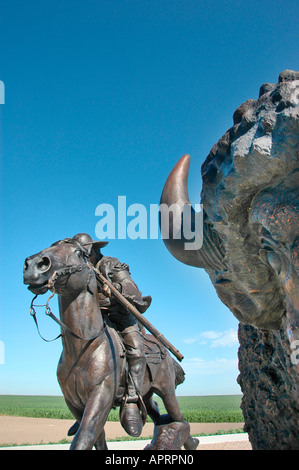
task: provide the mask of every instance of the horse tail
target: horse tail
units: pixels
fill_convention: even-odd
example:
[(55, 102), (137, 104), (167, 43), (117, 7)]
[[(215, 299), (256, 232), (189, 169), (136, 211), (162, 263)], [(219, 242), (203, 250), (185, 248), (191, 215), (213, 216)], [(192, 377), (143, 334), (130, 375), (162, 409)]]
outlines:
[(185, 378), (185, 373), (184, 371), (178, 362), (173, 358), (172, 359), (174, 364), (175, 376), (175, 387), (176, 387), (184, 382)]

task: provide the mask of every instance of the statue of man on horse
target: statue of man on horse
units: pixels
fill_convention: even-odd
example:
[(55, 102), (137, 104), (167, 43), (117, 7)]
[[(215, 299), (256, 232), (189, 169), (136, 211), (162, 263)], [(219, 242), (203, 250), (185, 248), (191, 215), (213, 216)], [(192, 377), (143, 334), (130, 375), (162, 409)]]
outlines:
[[(140, 312), (146, 311), (151, 301), (151, 297), (143, 297), (130, 275), (128, 266), (116, 259), (101, 255), (101, 250), (108, 242), (93, 241), (89, 235), (81, 233), (54, 243), (49, 247), (27, 258), (24, 264), (24, 282), (35, 296), (31, 303), (30, 312), (39, 331), (34, 299), (50, 290), (52, 294), (47, 301), (45, 313), (61, 326), (62, 351), (57, 370), (57, 377), (67, 405), (77, 422), (69, 431), (69, 435), (75, 434), (70, 450), (88, 450), (95, 446), (97, 450), (107, 450), (104, 426), (113, 407), (120, 407), (120, 420), (127, 433), (135, 436), (139, 436), (148, 414), (156, 426), (150, 449), (175, 450), (184, 447), (191, 450), (197, 447), (199, 441), (191, 436), (189, 423), (184, 420), (175, 393), (176, 387), (184, 381), (184, 371), (170, 355), (168, 349), (180, 360), (184, 357), (148, 321)], [(58, 294), (59, 318), (52, 313), (49, 303), (54, 294)], [(168, 414), (161, 416), (157, 404), (152, 398), (155, 393), (161, 398)], [(140, 333), (139, 322), (152, 334)]]
[[(112, 322), (123, 339), (123, 343), (126, 349), (126, 355), (129, 371), (129, 381), (127, 388), (127, 394), (121, 416), (121, 424), (128, 434), (132, 436), (140, 436), (143, 427), (143, 423), (138, 404), (146, 366), (146, 359), (140, 331), (140, 327), (137, 321), (131, 313), (112, 295), (111, 291), (107, 285), (98, 283), (99, 299), (99, 304), (105, 320)], [(128, 265), (120, 262), (117, 258), (105, 256), (101, 253), (101, 248), (105, 247), (108, 243), (107, 241), (93, 241), (91, 237), (86, 233), (79, 233), (72, 238), (82, 246), (93, 245), (89, 257), (92, 263), (113, 285), (125, 298), (135, 306), (140, 313), (144, 313), (150, 305), (152, 299), (150, 296), (144, 297), (131, 277)]]

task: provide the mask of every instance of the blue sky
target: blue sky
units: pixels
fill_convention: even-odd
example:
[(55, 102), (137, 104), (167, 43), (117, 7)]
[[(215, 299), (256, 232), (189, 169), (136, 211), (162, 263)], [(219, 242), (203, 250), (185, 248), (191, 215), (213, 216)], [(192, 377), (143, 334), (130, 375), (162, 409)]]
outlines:
[[(0, 1), (0, 79), (5, 85), (5, 104), (0, 106), (1, 132), (1, 231), (0, 394), (60, 394), (56, 379), (56, 366), (61, 350), (61, 342), (44, 343), (37, 335), (29, 310), (32, 295), (22, 283), (23, 260), (59, 239), (85, 231), (95, 238), (96, 208), (101, 203), (117, 205), (118, 195), (126, 195), (128, 205), (139, 202), (149, 209), (150, 204), (158, 204), (165, 180), (177, 160), (186, 153), (192, 154), (189, 187), (191, 202), (199, 204), (201, 186), (200, 167), (212, 147), (232, 124), (232, 114), (241, 103), (251, 98), (257, 98), (260, 84), (276, 81), (281, 70), (298, 68), (298, 3), (294, 1), (205, 1), (65, 0), (21, 1)], [(185, 383), (178, 388), (178, 395), (228, 394), (241, 392), (237, 384), (237, 320), (219, 300), (207, 275), (203, 270), (185, 266), (172, 258), (160, 240), (116, 240), (111, 240), (104, 253), (129, 263), (133, 278), (145, 295), (151, 294), (154, 299), (146, 317), (186, 356), (182, 364), (187, 374)], [(40, 312), (41, 329), (46, 337), (56, 336), (58, 327)], [(57, 300), (52, 304), (57, 314)]]

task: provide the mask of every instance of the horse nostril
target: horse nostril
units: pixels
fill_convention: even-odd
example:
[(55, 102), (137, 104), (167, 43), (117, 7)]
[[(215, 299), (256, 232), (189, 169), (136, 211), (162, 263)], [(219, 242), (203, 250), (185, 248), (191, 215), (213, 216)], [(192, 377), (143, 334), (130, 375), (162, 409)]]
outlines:
[(24, 264), (24, 268), (23, 268), (25, 272), (28, 268), (29, 266), (29, 260), (30, 259), (26, 258)]
[(43, 256), (40, 261), (37, 263), (37, 267), (39, 271), (44, 272), (48, 271), (50, 269), (51, 265), (51, 260), (47, 256)]

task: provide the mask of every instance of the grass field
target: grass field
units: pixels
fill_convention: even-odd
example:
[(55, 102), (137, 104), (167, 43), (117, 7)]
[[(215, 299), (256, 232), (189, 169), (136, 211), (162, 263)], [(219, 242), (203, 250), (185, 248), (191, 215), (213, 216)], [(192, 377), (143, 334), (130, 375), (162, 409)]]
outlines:
[[(186, 420), (193, 423), (234, 422), (243, 422), (243, 416), (240, 407), (241, 399), (241, 395), (221, 395), (217, 396), (194, 396), (178, 397), (181, 410)], [(66, 405), (63, 397), (57, 396), (28, 396), (0, 395), (0, 414), (19, 416), (36, 417), (60, 419), (73, 419), (73, 418)], [(109, 421), (118, 421), (119, 409), (110, 411)], [(166, 413), (165, 409), (160, 398), (156, 397), (161, 413)]]

